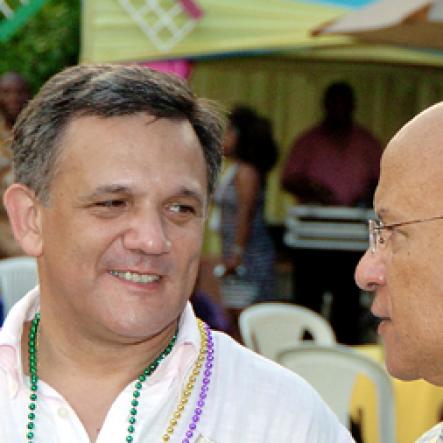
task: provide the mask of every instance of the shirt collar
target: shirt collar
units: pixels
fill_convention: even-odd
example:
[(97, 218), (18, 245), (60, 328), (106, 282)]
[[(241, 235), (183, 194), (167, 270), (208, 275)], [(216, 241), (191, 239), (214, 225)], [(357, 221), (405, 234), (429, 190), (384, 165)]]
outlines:
[(0, 331), (0, 368), (6, 371), (8, 378), (8, 383), (11, 395), (15, 396), (18, 391), (20, 383), (23, 383), (23, 373), (21, 359), (21, 342), (24, 323), (31, 320), (39, 309), (39, 290), (37, 286), (15, 304), (9, 312)]
[[(0, 368), (6, 372), (11, 396), (15, 396), (24, 380), (21, 357), (21, 341), (24, 323), (31, 320), (40, 309), (39, 287), (37, 286), (16, 303), (9, 312), (0, 331)], [(179, 320), (178, 334), (176, 343), (170, 357), (166, 359), (156, 372), (150, 378), (149, 382), (154, 383), (163, 378), (171, 382), (178, 377), (184, 377), (190, 366), (197, 356), (201, 340), (196, 318), (190, 303), (188, 301)]]
[(153, 384), (159, 382), (160, 380), (164, 381), (168, 380), (172, 384), (175, 379), (183, 379), (189, 371), (191, 365), (197, 357), (201, 342), (200, 334), (196, 318), (191, 304), (188, 301), (179, 320), (178, 327), (178, 333), (176, 343), (170, 355), (170, 358), (165, 359), (152, 376), (148, 379), (147, 384)]

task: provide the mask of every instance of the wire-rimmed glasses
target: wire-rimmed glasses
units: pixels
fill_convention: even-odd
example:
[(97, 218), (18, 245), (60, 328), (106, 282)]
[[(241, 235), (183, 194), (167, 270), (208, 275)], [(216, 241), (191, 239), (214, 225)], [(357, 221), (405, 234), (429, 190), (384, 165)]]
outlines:
[(384, 232), (388, 231), (392, 231), (394, 228), (406, 225), (432, 221), (436, 220), (443, 219), (443, 215), (422, 219), (418, 219), (402, 222), (390, 224), (383, 224), (380, 220), (372, 219), (368, 220), (369, 238), (369, 249), (371, 253), (375, 254), (379, 250), (381, 246), (385, 244), (387, 240), (384, 236)]

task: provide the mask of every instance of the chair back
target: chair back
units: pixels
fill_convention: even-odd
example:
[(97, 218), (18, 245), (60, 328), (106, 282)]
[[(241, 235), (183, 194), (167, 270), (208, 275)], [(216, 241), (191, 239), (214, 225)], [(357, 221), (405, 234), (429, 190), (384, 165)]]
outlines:
[(309, 331), (315, 343), (326, 345), (332, 345), (336, 343), (335, 336), (331, 326), (322, 316), (307, 308), (289, 303), (279, 302), (267, 302), (253, 305), (244, 309), (239, 316), (239, 327), (241, 336), (245, 346), (275, 361), (279, 352), (303, 342), (304, 333)]
[(394, 399), (391, 379), (381, 364), (362, 354), (343, 345), (325, 346), (302, 345), (281, 352), (277, 357), (277, 361), (284, 366), (292, 370), (301, 376), (313, 386), (337, 415), (341, 423), (350, 428), (349, 415), (352, 391), (358, 374), (362, 374), (369, 378), (375, 386), (377, 394), (377, 412), (379, 435), (379, 441), (383, 443), (395, 443), (395, 428)]
[(0, 292), (3, 304), (3, 309), (5, 317), (13, 305), (38, 283), (38, 279), (37, 266), (35, 258), (26, 256), (19, 257), (14, 257), (0, 260)]

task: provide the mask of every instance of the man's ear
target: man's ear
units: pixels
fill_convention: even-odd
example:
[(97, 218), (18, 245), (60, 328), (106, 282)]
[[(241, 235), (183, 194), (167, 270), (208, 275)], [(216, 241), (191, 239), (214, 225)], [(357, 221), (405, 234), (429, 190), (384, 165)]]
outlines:
[(23, 184), (13, 183), (5, 192), (3, 198), (4, 205), (7, 211), (14, 236), (26, 254), (36, 257), (42, 255), (42, 242), (41, 207), (33, 191)]

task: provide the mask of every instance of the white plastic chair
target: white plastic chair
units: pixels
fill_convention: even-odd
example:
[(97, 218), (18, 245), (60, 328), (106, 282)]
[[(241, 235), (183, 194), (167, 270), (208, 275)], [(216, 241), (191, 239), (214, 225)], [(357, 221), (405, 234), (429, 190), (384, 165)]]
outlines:
[(281, 352), (277, 357), (277, 362), (297, 373), (312, 385), (337, 415), (341, 423), (350, 428), (349, 413), (352, 392), (357, 375), (362, 374), (368, 377), (375, 385), (377, 396), (377, 411), (379, 435), (379, 443), (395, 443), (395, 422), (394, 401), (392, 383), (389, 376), (382, 365), (359, 353), (343, 345), (327, 346), (308, 345), (304, 344)]
[(4, 317), (8, 313), (13, 304), (14, 304), (38, 283), (38, 277), (37, 266), (35, 258), (26, 256), (19, 257), (14, 257), (0, 260), (0, 292), (3, 304)]
[(289, 303), (277, 302), (267, 302), (253, 305), (243, 310), (239, 317), (239, 331), (245, 346), (275, 361), (279, 352), (303, 342), (304, 333), (309, 332), (316, 344), (332, 345), (336, 343), (335, 336), (331, 326), (322, 316), (307, 308)]

